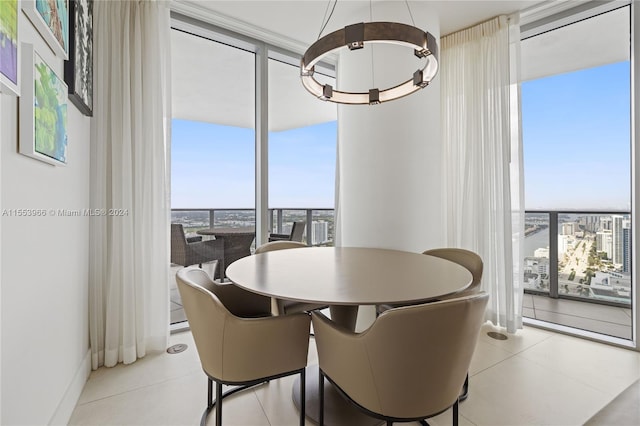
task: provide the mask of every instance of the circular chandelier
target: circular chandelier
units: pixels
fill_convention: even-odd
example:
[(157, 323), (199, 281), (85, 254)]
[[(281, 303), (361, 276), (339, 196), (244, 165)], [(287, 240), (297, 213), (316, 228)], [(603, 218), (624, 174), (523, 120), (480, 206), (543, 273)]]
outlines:
[[(388, 22), (370, 22), (350, 25), (329, 34), (319, 39), (308, 48), (301, 60), (300, 68), (302, 84), (312, 94), (322, 100), (345, 104), (365, 104), (374, 105), (403, 97), (415, 92), (427, 86), (437, 74), (438, 68), (438, 46), (434, 36), (416, 27), (400, 23)], [(331, 85), (318, 82), (314, 77), (314, 65), (320, 61), (327, 55), (336, 50), (347, 47), (351, 50), (363, 49), (365, 43), (381, 43), (402, 45), (414, 48), (414, 55), (420, 59), (426, 58), (426, 64), (413, 73), (411, 78), (395, 86), (384, 89), (373, 88), (366, 92), (351, 92), (335, 90)]]

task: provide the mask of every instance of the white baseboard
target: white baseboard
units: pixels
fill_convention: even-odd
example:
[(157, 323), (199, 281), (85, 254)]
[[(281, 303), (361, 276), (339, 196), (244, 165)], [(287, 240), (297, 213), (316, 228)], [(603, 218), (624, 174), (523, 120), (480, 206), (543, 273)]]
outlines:
[(50, 421), (48, 425), (68, 425), (69, 421), (85, 385), (91, 372), (91, 352), (88, 350), (73, 379)]

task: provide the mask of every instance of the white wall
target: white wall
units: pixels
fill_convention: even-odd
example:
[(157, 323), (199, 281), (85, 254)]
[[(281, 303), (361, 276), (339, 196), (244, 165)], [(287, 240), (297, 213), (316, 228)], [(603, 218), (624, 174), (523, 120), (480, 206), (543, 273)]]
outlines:
[[(5, 214), (1, 219), (0, 277), (1, 295), (1, 412), (0, 425), (28, 424), (66, 424), (88, 375), (88, 258), (89, 226), (87, 217), (59, 217), (49, 214), (45, 217), (17, 217), (8, 215), (9, 209), (80, 209), (89, 207), (89, 152), (90, 118), (83, 116), (70, 102), (68, 109), (68, 167), (55, 167), (18, 154), (18, 98), (3, 94), (1, 100), (0, 206)], [(55, 57), (24, 15), (20, 13), (20, 41), (33, 43), (40, 56), (62, 76), (63, 60)]]

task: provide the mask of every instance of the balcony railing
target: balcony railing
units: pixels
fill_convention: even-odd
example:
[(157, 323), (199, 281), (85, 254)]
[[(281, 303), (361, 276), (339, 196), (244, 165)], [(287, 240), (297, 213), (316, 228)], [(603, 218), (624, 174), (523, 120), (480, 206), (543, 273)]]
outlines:
[(627, 308), (631, 306), (631, 261), (632, 257), (631, 232), (631, 216), (629, 211), (525, 211), (525, 253), (524, 264), (526, 293), (546, 295), (551, 298), (563, 298)]
[[(316, 246), (320, 245), (329, 246), (333, 245), (335, 232), (334, 223), (334, 210), (326, 208), (278, 208), (269, 210), (269, 232), (276, 233), (289, 233), (294, 221), (302, 221), (306, 223), (303, 241), (310, 245)], [(246, 227), (255, 225), (255, 209), (222, 209), (210, 208), (184, 209), (180, 208), (171, 210), (171, 221), (175, 223), (182, 223), (186, 233), (194, 233), (202, 229), (217, 227)]]

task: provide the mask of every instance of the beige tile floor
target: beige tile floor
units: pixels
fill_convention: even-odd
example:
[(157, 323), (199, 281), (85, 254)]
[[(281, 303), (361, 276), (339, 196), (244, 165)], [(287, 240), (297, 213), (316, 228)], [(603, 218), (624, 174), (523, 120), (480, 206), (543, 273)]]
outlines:
[[(495, 329), (490, 324), (484, 324), (470, 370), (470, 396), (460, 407), (460, 425), (582, 425), (631, 385), (640, 378), (640, 353), (530, 327), (526, 327), (504, 341), (491, 339), (486, 333)], [(185, 343), (189, 349), (179, 354), (151, 354), (133, 364), (100, 369), (92, 373), (70, 420), (70, 425), (197, 425), (206, 401), (206, 378), (202, 372), (191, 334), (187, 331), (171, 335), (170, 344)], [(235, 395), (224, 402), (224, 424), (231, 426), (269, 425), (276, 426), (297, 425), (298, 415), (291, 398), (294, 377), (288, 377)], [(434, 426), (451, 424), (451, 413), (447, 412), (429, 421)], [(314, 339), (310, 340), (309, 364), (317, 362)], [(213, 425), (215, 417), (211, 414), (208, 424)], [(606, 420), (599, 420), (595, 424), (606, 425)]]

